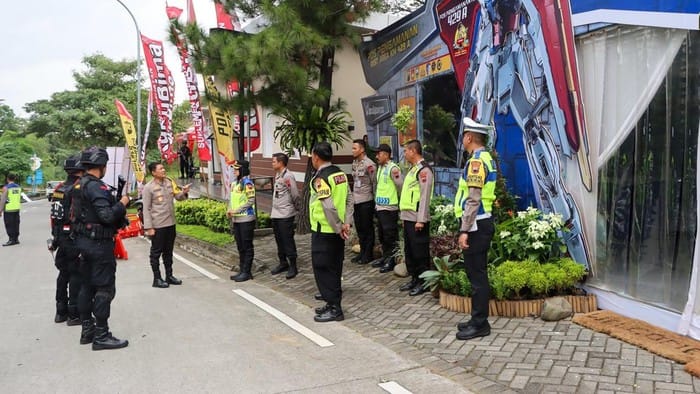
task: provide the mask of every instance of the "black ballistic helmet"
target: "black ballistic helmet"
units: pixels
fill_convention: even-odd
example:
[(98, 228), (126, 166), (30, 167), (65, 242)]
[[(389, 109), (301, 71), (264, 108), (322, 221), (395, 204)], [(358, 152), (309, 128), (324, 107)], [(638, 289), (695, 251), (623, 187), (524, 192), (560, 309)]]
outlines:
[(84, 170), (84, 168), (82, 164), (81, 163), (81, 156), (80, 154), (76, 154), (67, 158), (64, 162), (63, 169), (67, 172), (80, 170)]
[(94, 146), (84, 150), (81, 154), (80, 163), (86, 167), (95, 167), (106, 166), (109, 159), (107, 151), (103, 148), (99, 148)]

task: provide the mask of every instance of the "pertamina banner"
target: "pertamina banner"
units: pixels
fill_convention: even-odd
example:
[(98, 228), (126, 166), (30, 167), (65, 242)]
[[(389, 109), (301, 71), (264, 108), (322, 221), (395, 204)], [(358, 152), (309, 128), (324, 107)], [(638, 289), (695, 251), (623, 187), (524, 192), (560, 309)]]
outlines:
[(184, 37), (181, 31), (174, 25), (173, 21), (177, 20), (181, 14), (183, 10), (176, 7), (166, 7), (166, 12), (171, 22), (171, 29), (174, 37), (176, 37), (176, 45), (181, 58), (182, 68), (185, 77), (191, 109), (191, 116), (197, 139), (197, 148), (199, 159), (205, 161), (211, 161), (211, 155), (204, 133), (204, 120), (197, 83), (196, 73), (190, 63), (188, 50), (185, 44)]
[[(174, 105), (174, 80), (171, 73), (164, 60), (164, 52), (162, 42), (141, 35), (141, 39), (144, 51), (145, 58), (151, 81), (151, 91), (156, 104), (160, 128), (160, 134), (158, 140), (159, 149), (161, 153), (161, 157), (169, 163), (172, 163), (177, 157), (176, 149), (174, 149), (174, 136), (172, 130), (172, 116)], [(144, 147), (147, 140), (144, 138)]]
[(144, 179), (144, 173), (142, 170), (138, 160), (138, 156), (137, 137), (133, 120), (133, 118), (122, 103), (117, 99), (115, 99), (115, 104), (117, 108), (120, 118), (125, 137), (129, 152), (130, 159), (135, 172), (136, 180), (140, 183), (142, 183)]

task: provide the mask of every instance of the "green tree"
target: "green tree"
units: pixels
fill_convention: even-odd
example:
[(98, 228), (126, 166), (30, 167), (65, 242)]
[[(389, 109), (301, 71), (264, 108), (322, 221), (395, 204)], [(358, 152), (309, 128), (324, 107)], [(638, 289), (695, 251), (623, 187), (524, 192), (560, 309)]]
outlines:
[(18, 136), (18, 132), (6, 131), (0, 139), (0, 156), (3, 160), (0, 160), (0, 182), (4, 183), (6, 175), (10, 173), (18, 175), (18, 183), (31, 173), (30, 162), (30, 158), (33, 153), (33, 148), (26, 140)]
[[(208, 36), (196, 26), (187, 26), (185, 30), (198, 70), (224, 81), (236, 80), (248, 85), (255, 82), (256, 90), (219, 103), (223, 107), (240, 114), (257, 105), (268, 108), (284, 120), (276, 134), (283, 143), (282, 148), (288, 151), (297, 149), (302, 153), (309, 153), (316, 141), (340, 142), (347, 131), (347, 122), (342, 102), (332, 100), (332, 85), (336, 50), (345, 45), (358, 45), (361, 31), (352, 24), (363, 21), (372, 12), (386, 9), (387, 1), (373, 0), (333, 0), (319, 1), (297, 0), (224, 0), (226, 6), (238, 10), (247, 17), (262, 16), (267, 23), (263, 30), (255, 34), (246, 34), (217, 31)], [(304, 212), (299, 222), (308, 227)], [(307, 175), (312, 171), (310, 159), (307, 166)], [(305, 201), (308, 197), (308, 184), (304, 189)], [(317, 125), (311, 128), (305, 126), (309, 121)], [(287, 137), (288, 133), (300, 134)]]
[[(131, 60), (116, 61), (100, 54), (85, 56), (82, 63), (86, 67), (86, 71), (73, 71), (76, 89), (54, 93), (49, 100), (44, 99), (26, 104), (25, 109), (30, 115), (27, 132), (36, 134), (36, 136), (49, 138), (52, 143), (56, 143), (61, 147), (75, 150), (92, 145), (107, 146), (124, 145), (124, 139), (120, 121), (114, 103), (115, 98), (121, 100), (130, 112), (135, 116), (136, 88), (135, 78), (137, 63)], [(142, 110), (144, 114), (147, 92), (142, 92), (144, 106)]]
[(11, 107), (4, 104), (0, 104), (0, 136), (5, 131), (9, 130), (12, 131), (20, 131), (21, 124), (21, 120), (17, 117)]
[(425, 0), (390, 0), (386, 2), (388, 11), (399, 14), (406, 14), (412, 12), (420, 7), (425, 4)]

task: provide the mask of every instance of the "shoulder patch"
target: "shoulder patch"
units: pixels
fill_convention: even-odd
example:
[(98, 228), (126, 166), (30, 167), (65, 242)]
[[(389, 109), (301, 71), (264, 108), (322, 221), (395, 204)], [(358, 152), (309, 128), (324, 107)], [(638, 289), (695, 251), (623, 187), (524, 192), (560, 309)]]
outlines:
[(335, 175), (333, 179), (336, 185), (345, 183), (347, 182), (347, 178), (344, 174), (342, 175)]
[(331, 196), (331, 190), (329, 185), (323, 179), (319, 177), (314, 182), (314, 188), (316, 191), (317, 196), (319, 199), (323, 199), (327, 198)]
[(428, 172), (421, 171), (419, 174), (420, 181), (423, 183), (426, 183), (428, 178), (427, 173)]
[(469, 162), (469, 172), (467, 176), (466, 182), (468, 187), (483, 188), (486, 180), (486, 174), (485, 169), (480, 160), (473, 160)]

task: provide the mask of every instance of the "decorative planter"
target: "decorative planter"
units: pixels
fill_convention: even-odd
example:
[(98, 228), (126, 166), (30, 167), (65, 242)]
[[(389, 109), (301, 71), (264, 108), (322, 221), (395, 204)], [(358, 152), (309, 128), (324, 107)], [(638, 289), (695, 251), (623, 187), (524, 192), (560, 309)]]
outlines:
[[(489, 302), (489, 316), (517, 317), (540, 316), (545, 299), (529, 300), (508, 300), (500, 301), (492, 299)], [(455, 312), (467, 313), (471, 312), (471, 297), (464, 297), (448, 293), (441, 289), (439, 292), (439, 302), (442, 307)], [(569, 295), (564, 297), (572, 306), (574, 313), (585, 313), (597, 310), (597, 303), (595, 295), (591, 295), (577, 296)]]

